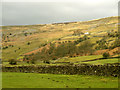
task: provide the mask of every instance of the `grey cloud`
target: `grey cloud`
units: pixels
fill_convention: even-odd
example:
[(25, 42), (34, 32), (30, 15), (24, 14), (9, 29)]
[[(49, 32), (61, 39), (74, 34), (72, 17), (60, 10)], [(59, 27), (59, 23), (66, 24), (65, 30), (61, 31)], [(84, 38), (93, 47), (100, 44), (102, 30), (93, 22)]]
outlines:
[(2, 23), (4, 25), (16, 25), (33, 24), (43, 24), (47, 23), (64, 22), (81, 21), (86, 21), (88, 20), (100, 18), (112, 16), (117, 16), (117, 0), (112, 0), (110, 1), (106, 0), (105, 2), (97, 3), (90, 3), (90, 4), (86, 2), (58, 2), (43, 2), (27, 3), (23, 2), (19, 3), (12, 2), (5, 2), (3, 3), (3, 7), (2, 16), (3, 14), (2, 20), (3, 18)]

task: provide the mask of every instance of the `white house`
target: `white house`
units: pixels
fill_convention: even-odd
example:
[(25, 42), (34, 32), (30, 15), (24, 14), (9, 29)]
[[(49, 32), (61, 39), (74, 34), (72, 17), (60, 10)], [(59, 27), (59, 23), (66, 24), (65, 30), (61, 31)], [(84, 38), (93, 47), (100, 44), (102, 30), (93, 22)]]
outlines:
[(83, 33), (85, 34), (89, 34), (89, 32), (85, 32), (87, 33)]

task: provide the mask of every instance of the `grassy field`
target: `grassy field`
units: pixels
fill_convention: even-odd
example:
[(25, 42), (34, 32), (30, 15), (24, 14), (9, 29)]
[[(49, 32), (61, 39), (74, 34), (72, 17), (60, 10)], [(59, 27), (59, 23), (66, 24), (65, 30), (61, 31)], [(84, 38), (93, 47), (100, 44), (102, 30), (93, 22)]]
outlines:
[(57, 62), (79, 62), (89, 60), (100, 58), (102, 58), (102, 55), (93, 55), (89, 56), (82, 56), (70, 58), (63, 58), (61, 59), (55, 61)]
[(118, 78), (112, 77), (95, 76), (76, 75), (63, 75), (47, 74), (30, 73), (15, 73), (7, 72), (3, 72), (2, 77), (2, 87), (5, 88), (117, 88), (118, 86)]
[[(88, 61), (91, 60), (100, 58), (104, 57), (101, 55), (93, 55), (89, 56), (82, 56), (71, 58), (65, 58), (57, 60), (56, 62), (70, 62), (75, 64), (79, 64), (83, 63), (88, 64), (101, 65), (108, 63), (118, 63), (118, 61), (119, 63), (118, 58), (102, 59), (93, 61)], [(84, 62), (85, 61), (87, 62)]]
[(102, 65), (108, 63), (118, 63), (118, 58), (114, 58), (110, 59), (103, 59), (94, 61), (84, 62), (83, 63), (89, 64)]
[[(83, 56), (68, 58), (64, 57), (60, 59), (56, 60), (50, 60), (51, 63), (50, 64), (44, 63), (40, 61), (38, 61), (34, 64), (37, 65), (59, 65), (68, 64), (66, 63), (64, 62), (68, 62), (76, 64), (80, 64), (84, 63), (87, 64), (102, 65), (108, 63), (118, 63), (118, 58), (103, 59), (92, 61), (88, 61), (91, 60), (101, 58), (104, 56), (100, 55), (92, 55), (90, 56)], [(9, 62), (3, 62), (2, 64), (5, 66), (16, 66), (29, 65), (33, 65), (33, 64), (21, 61), (16, 63), (18, 64), (16, 65), (10, 65)], [(87, 62), (84, 62), (85, 61)]]

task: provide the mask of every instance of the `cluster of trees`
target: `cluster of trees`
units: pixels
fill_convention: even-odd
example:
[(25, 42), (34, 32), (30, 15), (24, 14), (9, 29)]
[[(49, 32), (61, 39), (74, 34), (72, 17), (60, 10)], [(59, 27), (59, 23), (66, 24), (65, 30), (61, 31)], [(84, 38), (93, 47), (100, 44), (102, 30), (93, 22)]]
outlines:
[(111, 44), (110, 49), (114, 49), (116, 47), (120, 47), (120, 39), (116, 39), (112, 45)]
[(6, 42), (7, 42), (11, 41), (9, 39), (9, 35), (2, 34), (2, 40)]
[(81, 32), (81, 29), (78, 30), (75, 30), (73, 34), (73, 35), (77, 36), (75, 35), (81, 35), (85, 33)]
[(10, 47), (14, 47), (14, 45), (9, 45), (7, 46), (3, 46), (2, 49), (6, 49)]
[(108, 52), (104, 52), (106, 53), (103, 53), (103, 58), (105, 59), (110, 58), (110, 54)]
[(99, 45), (94, 48), (98, 50), (101, 49), (108, 49), (108, 46), (106, 40), (104, 38), (98, 41), (95, 42)]
[(2, 40), (6, 40), (6, 42), (11, 40), (9, 40), (9, 37), (13, 34), (11, 33), (7, 34), (2, 34)]
[(82, 43), (80, 46), (76, 46), (76, 43), (72, 42), (64, 43), (61, 44), (56, 47), (56, 45), (54, 43), (50, 45), (49, 49), (43, 48), (42, 51), (37, 53), (38, 54), (33, 54), (29, 56), (25, 56), (25, 58), (23, 59), (28, 60), (32, 60), (33, 61), (38, 60), (42, 60), (46, 62), (46, 61), (51, 60), (55, 60), (62, 57), (74, 57), (79, 55), (83, 55), (92, 54), (94, 50), (92, 47), (93, 45), (87, 40), (83, 42)]
[[(112, 49), (116, 47), (120, 47), (120, 42), (119, 38), (120, 36), (119, 32), (115, 31), (111, 31), (113, 32), (110, 32), (106, 35), (108, 36), (106, 36), (102, 39), (98, 41), (96, 41), (96, 44), (99, 44), (94, 48), (98, 50), (101, 49)], [(112, 42), (112, 44), (108, 46), (109, 42), (105, 41), (107, 40), (105, 39), (110, 37), (117, 37), (117, 38), (114, 42), (113, 44)]]
[(32, 35), (31, 31), (30, 33), (26, 32), (25, 31), (24, 36)]
[(120, 33), (116, 31), (114, 32), (112, 32), (108, 33), (108, 37), (120, 37)]
[(10, 59), (9, 62), (9, 64), (13, 65), (17, 65), (17, 61), (14, 59)]
[(2, 49), (7, 49), (8, 47), (9, 46), (6, 46), (2, 47)]
[(73, 41), (77, 44), (88, 39), (91, 39), (86, 35), (84, 35), (84, 37), (77, 39), (79, 40)]
[(98, 45), (94, 48), (98, 50), (103, 49), (113, 49), (117, 47), (120, 47), (120, 40), (118, 39), (117, 39), (112, 43), (110, 43), (112, 44), (108, 46), (109, 42), (108, 42), (104, 39), (100, 40), (95, 42), (98, 44)]

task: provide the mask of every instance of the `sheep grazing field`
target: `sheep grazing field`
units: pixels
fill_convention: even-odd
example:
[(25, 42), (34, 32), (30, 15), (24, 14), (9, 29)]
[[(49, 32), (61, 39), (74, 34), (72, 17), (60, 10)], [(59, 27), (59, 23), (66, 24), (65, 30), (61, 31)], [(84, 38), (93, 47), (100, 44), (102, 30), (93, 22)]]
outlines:
[(31, 73), (23, 73), (7, 72), (3, 72), (3, 78), (2, 76), (3, 83), (2, 81), (3, 88), (118, 88), (118, 79), (117, 77), (113, 77), (97, 76), (80, 75), (63, 75), (57, 74), (59, 75), (53, 74), (47, 74)]

